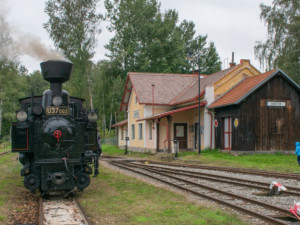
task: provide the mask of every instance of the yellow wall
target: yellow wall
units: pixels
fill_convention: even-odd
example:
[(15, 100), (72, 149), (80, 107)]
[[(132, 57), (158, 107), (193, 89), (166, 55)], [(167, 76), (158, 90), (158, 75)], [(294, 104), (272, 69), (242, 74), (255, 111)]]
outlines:
[[(125, 145), (125, 138), (127, 135), (128, 130), (128, 126), (126, 125), (123, 126), (118, 128), (118, 134), (119, 132), (118, 136), (119, 142), (118, 141), (119, 145), (120, 146), (124, 147)], [(122, 134), (120, 133), (123, 133), (123, 140), (122, 138)]]
[(260, 74), (260, 73), (256, 68), (251, 65), (249, 60), (244, 60), (244, 62), (239, 66), (235, 69), (219, 80), (214, 84), (215, 95), (215, 99), (222, 95), (223, 94), (237, 84), (246, 77), (250, 77), (255, 76)]
[[(194, 149), (195, 145), (194, 146), (195, 140), (194, 141), (195, 135), (195, 125), (198, 121), (198, 108), (194, 108), (196, 109), (192, 109), (176, 113), (173, 115), (171, 125), (171, 131), (170, 129), (171, 135), (172, 145), (173, 147), (174, 133), (174, 123), (186, 123), (187, 125), (187, 134), (188, 148), (190, 149)], [(159, 137), (159, 149), (164, 149), (165, 145), (167, 150), (168, 145), (166, 141), (167, 139), (167, 129), (165, 125), (160, 125), (159, 128)], [(201, 107), (201, 115), (200, 122), (201, 126), (204, 126), (204, 109), (205, 108)], [(167, 119), (162, 117), (161, 122), (162, 123), (167, 125), (168, 123)], [(203, 135), (202, 133), (201, 140), (201, 144), (203, 148), (204, 144), (203, 146), (204, 143)], [(189, 125), (193, 126), (193, 129), (190, 133)]]
[[(130, 141), (130, 147), (142, 148), (151, 149), (156, 149), (155, 141), (159, 138), (159, 149), (164, 149), (164, 146), (168, 146), (166, 141), (167, 139), (167, 129), (166, 125), (168, 124), (167, 118), (161, 118), (159, 128), (159, 137), (156, 137), (156, 129), (152, 129), (152, 140), (149, 140), (149, 121), (141, 121), (137, 122), (136, 120), (140, 119), (145, 117), (144, 108), (146, 106), (135, 102), (136, 96), (134, 90), (132, 90), (131, 97), (128, 106), (129, 111), (128, 114), (129, 121), (128, 128), (128, 134)], [(214, 91), (215, 99), (223, 94), (237, 84), (246, 77), (250, 77), (255, 76), (261, 74), (256, 68), (251, 65), (249, 60), (243, 60), (243, 62), (232, 71), (225, 76), (219, 80), (214, 84)], [(171, 140), (175, 139), (174, 138), (174, 123), (187, 123), (188, 147), (190, 149), (194, 149), (195, 145), (195, 125), (198, 121), (198, 108), (187, 110), (182, 112), (176, 113), (173, 115), (170, 133), (171, 133)], [(154, 114), (156, 114), (169, 111), (171, 108), (167, 106), (154, 106)], [(204, 108), (206, 107), (201, 107), (201, 127), (204, 127)], [(138, 126), (139, 123), (142, 123), (142, 132), (143, 134), (142, 139), (139, 139)], [(135, 139), (132, 139), (131, 125), (135, 123)], [(204, 146), (204, 135), (202, 132), (201, 141), (202, 149)], [(139, 117), (134, 117), (134, 112), (138, 111)], [(149, 114), (149, 108), (147, 108), (147, 114)], [(190, 126), (193, 126), (193, 129), (190, 129)], [(154, 124), (157, 122), (153, 120)], [(204, 132), (210, 132), (210, 130), (206, 131)], [(118, 143), (122, 143), (122, 139), (121, 141)], [(172, 145), (173, 147), (173, 140)]]
[[(156, 149), (155, 141), (156, 131), (156, 126), (155, 121), (151, 121), (153, 120), (149, 121), (146, 121), (146, 136), (143, 137), (146, 138), (146, 148), (153, 149), (153, 150)], [(149, 134), (151, 128), (152, 134), (152, 139), (149, 139)], [(153, 128), (154, 126), (154, 130)]]
[[(133, 147), (144, 147), (144, 137), (145, 135), (144, 130), (145, 122), (143, 121), (137, 122), (135, 121), (144, 117), (144, 105), (140, 104), (139, 103), (135, 101), (136, 97), (134, 90), (132, 90), (131, 96), (130, 100), (128, 104), (129, 114), (128, 116), (129, 120), (128, 128), (129, 130), (128, 135), (129, 133), (130, 146)], [(143, 135), (142, 139), (139, 139), (138, 126), (139, 123), (142, 123), (142, 127)], [(132, 124), (135, 124), (135, 139), (132, 139)], [(139, 116), (135, 118), (134, 115), (136, 114), (133, 112), (138, 112), (139, 110)]]

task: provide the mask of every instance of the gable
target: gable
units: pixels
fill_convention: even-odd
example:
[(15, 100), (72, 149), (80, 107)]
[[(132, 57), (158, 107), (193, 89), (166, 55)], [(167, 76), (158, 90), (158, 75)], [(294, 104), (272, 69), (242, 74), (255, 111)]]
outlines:
[(241, 63), (234, 68), (234, 70), (229, 71), (227, 74), (214, 83), (215, 97), (216, 98), (217, 98), (226, 92), (241, 81), (246, 78), (255, 76), (260, 74), (260, 70), (259, 72), (255, 67), (251, 65), (249, 60), (241, 60)]
[(239, 104), (244, 100), (250, 95), (256, 91), (276, 76), (280, 76), (281, 77), (289, 83), (291, 84), (292, 88), (296, 88), (296, 91), (300, 92), (300, 87), (285, 74), (280, 70), (273, 70), (267, 72), (263, 74), (248, 78), (247, 78), (243, 80), (212, 103), (209, 107), (209, 109), (222, 107), (230, 105)]

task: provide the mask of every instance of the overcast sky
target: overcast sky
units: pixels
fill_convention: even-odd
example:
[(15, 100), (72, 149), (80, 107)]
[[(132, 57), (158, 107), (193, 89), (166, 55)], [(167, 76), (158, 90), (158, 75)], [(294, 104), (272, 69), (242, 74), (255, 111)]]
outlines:
[[(179, 13), (179, 21), (186, 20), (195, 22), (196, 35), (208, 35), (208, 40), (214, 42), (222, 62), (226, 69), (231, 59), (231, 52), (235, 51), (235, 62), (239, 62), (240, 59), (250, 59), (252, 64), (258, 69), (260, 69), (259, 64), (254, 55), (254, 46), (256, 41), (266, 41), (267, 29), (260, 17), (260, 11), (259, 4), (262, 2), (270, 6), (273, 0), (161, 0), (161, 10), (174, 9)], [(40, 42), (48, 48), (53, 48), (53, 43), (48, 34), (42, 26), (47, 21), (48, 17), (44, 12), (45, 0), (0, 0), (0, 4), (1, 10), (10, 26), (14, 36), (18, 34), (28, 34), (33, 35), (40, 39)], [(113, 35), (107, 31), (105, 23), (101, 23), (102, 32), (98, 37), (98, 45), (96, 49), (96, 53), (93, 59), (95, 62), (105, 58), (106, 51), (104, 46)], [(23, 55), (20, 59), (22, 64), (30, 71), (36, 70), (40, 69), (39, 64), (42, 60)], [(103, 0), (99, 4), (99, 11), (104, 13)]]

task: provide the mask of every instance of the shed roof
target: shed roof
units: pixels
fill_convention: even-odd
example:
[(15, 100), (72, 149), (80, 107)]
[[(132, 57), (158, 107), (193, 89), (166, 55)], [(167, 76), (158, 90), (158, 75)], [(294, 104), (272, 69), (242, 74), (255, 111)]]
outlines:
[[(150, 120), (164, 117), (175, 114), (176, 113), (199, 107), (198, 103), (193, 105), (177, 109), (175, 109), (165, 112), (160, 113), (143, 118), (137, 120), (137, 121)], [(206, 101), (201, 101), (200, 106), (204, 106), (206, 105)]]
[(120, 127), (125, 125), (128, 124), (128, 120), (125, 120), (118, 122), (112, 125), (111, 127)]

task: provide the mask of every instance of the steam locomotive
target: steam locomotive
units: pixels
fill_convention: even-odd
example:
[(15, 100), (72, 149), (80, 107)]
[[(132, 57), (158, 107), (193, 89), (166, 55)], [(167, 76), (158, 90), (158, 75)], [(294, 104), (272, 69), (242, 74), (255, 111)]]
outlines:
[(91, 165), (93, 161), (97, 171), (98, 167), (99, 147), (97, 144), (97, 127), (96, 123), (98, 116), (95, 111), (87, 111), (83, 106), (84, 99), (69, 96), (68, 92), (62, 89), (62, 84), (70, 79), (73, 64), (65, 61), (59, 61), (49, 60), (41, 63), (41, 70), (44, 79), (50, 83), (50, 90), (45, 90), (42, 96), (32, 96), (20, 99), (19, 100), (21, 107), (16, 113), (17, 122), (13, 122), (11, 132), (12, 152), (19, 152), (19, 160), (22, 165), (21, 174), (24, 178), (24, 186), (28, 189), (33, 192), (38, 189), (43, 193), (55, 191), (65, 191), (84, 190), (90, 183), (90, 176), (92, 173)]

